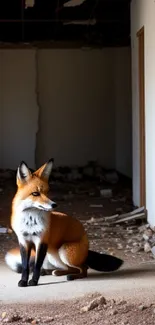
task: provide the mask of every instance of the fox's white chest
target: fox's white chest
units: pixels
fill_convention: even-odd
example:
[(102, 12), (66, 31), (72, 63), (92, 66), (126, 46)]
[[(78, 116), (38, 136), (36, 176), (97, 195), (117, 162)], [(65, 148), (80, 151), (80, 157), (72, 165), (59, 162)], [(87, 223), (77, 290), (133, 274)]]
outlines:
[(34, 242), (34, 240), (41, 237), (43, 233), (47, 230), (49, 221), (49, 218), (47, 212), (41, 210), (35, 209), (29, 209), (29, 210), (21, 212), (17, 215), (16, 216), (13, 228), (17, 235), (19, 240), (21, 241), (21, 239)]

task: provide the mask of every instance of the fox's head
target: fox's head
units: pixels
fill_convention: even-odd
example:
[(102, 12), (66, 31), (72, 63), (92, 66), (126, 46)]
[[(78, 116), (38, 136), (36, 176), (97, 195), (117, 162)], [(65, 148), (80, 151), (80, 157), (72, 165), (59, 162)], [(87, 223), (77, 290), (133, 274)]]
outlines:
[(19, 166), (17, 172), (16, 181), (17, 179), (17, 185), (18, 189), (13, 202), (14, 202), (14, 206), (18, 207), (19, 210), (22, 211), (29, 209), (36, 208), (40, 210), (48, 211), (52, 211), (57, 205), (57, 204), (49, 199), (47, 195), (48, 195), (49, 187), (48, 181), (52, 170), (53, 164), (53, 159), (50, 159), (50, 160), (33, 173), (32, 174), (26, 163), (22, 161)]

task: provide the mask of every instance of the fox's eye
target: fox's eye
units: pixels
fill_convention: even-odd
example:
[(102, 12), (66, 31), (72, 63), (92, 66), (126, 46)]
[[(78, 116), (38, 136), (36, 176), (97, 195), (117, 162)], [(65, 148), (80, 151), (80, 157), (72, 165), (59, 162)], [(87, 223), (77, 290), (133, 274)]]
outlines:
[(32, 192), (31, 194), (34, 196), (40, 196), (40, 193), (38, 192)]

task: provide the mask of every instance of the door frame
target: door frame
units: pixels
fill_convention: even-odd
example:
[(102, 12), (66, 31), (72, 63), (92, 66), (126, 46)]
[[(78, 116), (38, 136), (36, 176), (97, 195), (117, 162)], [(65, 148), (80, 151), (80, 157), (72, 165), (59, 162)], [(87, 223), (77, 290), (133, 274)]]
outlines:
[(146, 160), (145, 139), (145, 53), (144, 40), (145, 42), (144, 36), (145, 38), (144, 31), (144, 26), (137, 32), (138, 44), (138, 58), (139, 78), (139, 129), (140, 149), (140, 206), (142, 206), (146, 207), (146, 165), (145, 167)]

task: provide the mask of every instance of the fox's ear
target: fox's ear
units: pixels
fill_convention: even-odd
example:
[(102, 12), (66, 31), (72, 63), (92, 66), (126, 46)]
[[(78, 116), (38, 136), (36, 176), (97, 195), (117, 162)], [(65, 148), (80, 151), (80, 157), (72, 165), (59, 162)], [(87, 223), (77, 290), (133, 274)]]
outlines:
[(37, 170), (34, 174), (38, 177), (44, 180), (48, 181), (53, 167), (54, 160), (52, 157), (51, 159)]
[(28, 167), (26, 163), (22, 161), (19, 166), (17, 170), (17, 177), (16, 175), (17, 185), (19, 186), (25, 183), (30, 179), (32, 175), (31, 172)]

